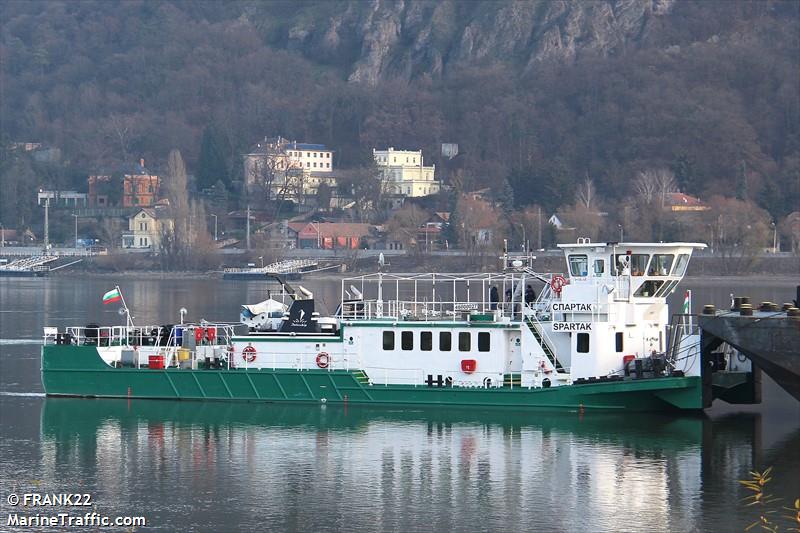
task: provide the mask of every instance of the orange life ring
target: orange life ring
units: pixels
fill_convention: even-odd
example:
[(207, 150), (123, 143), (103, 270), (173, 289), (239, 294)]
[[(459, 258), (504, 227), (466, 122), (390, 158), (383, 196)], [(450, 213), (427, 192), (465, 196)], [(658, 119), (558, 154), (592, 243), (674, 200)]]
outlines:
[(331, 360), (329, 354), (326, 352), (320, 352), (316, 357), (316, 363), (318, 367), (324, 369), (329, 367)]
[(554, 293), (560, 294), (563, 288), (567, 283), (566, 279), (560, 275), (555, 275), (551, 280), (550, 285)]
[(256, 348), (251, 345), (247, 345), (242, 351), (242, 356), (244, 361), (248, 363), (252, 363), (256, 360), (256, 356), (257, 352)]

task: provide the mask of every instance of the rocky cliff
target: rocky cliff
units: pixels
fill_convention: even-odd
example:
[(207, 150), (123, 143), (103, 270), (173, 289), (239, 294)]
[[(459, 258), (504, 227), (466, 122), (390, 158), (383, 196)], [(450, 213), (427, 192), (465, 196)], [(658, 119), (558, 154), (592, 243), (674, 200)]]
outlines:
[(295, 13), (277, 23), (286, 25), (277, 44), (301, 51), (308, 59), (336, 64), (343, 68), (349, 80), (374, 84), (383, 79), (412, 79), (424, 76), (438, 77), (448, 68), (479, 65), (498, 60), (510, 63), (517, 68), (530, 71), (542, 60), (570, 61), (582, 53), (614, 54), (645, 43), (649, 33), (658, 20), (668, 17), (675, 6), (675, 0), (599, 0), (595, 1), (541, 0), (503, 2), (456, 1), (372, 0), (342, 3), (319, 12), (317, 5), (301, 5)]

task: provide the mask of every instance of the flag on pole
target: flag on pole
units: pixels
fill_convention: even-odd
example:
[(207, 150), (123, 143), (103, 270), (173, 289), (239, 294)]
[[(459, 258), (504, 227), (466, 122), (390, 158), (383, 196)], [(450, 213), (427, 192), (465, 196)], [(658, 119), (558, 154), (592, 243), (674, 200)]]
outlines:
[(118, 288), (115, 288), (111, 290), (104, 294), (103, 299), (103, 305), (108, 304), (116, 302), (121, 301), (122, 296)]
[(691, 306), (690, 307), (691, 295), (691, 290), (686, 290), (683, 305), (682, 313), (685, 314), (690, 314), (690, 310)]

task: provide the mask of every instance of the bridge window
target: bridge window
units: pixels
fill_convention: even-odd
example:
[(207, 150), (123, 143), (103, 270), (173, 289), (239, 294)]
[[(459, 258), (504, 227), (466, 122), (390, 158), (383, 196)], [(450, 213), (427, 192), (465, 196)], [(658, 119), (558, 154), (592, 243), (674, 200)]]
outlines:
[(639, 288), (635, 293), (634, 296), (639, 297), (654, 297), (659, 288), (660, 288), (665, 281), (659, 280), (645, 280)]
[(413, 331), (403, 331), (401, 334), (401, 346), (402, 350), (408, 351), (413, 349)]
[(685, 273), (688, 265), (689, 259), (689, 254), (680, 254), (676, 262), (674, 270), (672, 276), (683, 276)]
[(470, 351), (471, 347), (471, 334), (468, 332), (460, 332), (458, 338), (459, 351), (463, 352)]
[(630, 274), (634, 276), (641, 276), (645, 274), (649, 258), (649, 254), (617, 254), (612, 269), (612, 275), (625, 274), (625, 266), (628, 265), (630, 269)]
[(490, 332), (478, 332), (478, 352), (486, 352), (490, 351)]
[(588, 257), (585, 255), (569, 255), (569, 262), (570, 272), (572, 276), (586, 276), (588, 273)]
[(600, 259), (596, 259), (594, 262), (594, 275), (597, 276), (601, 276), (604, 272), (604, 260)]
[(679, 282), (678, 280), (671, 280), (673, 281), (668, 281), (662, 287), (656, 294), (657, 297), (665, 296), (671, 292), (675, 288)]
[(383, 331), (383, 350), (395, 350), (395, 335), (394, 331)]
[(624, 333), (622, 332), (617, 332), (615, 335), (615, 348), (617, 353), (620, 353), (624, 351)]
[(576, 344), (576, 348), (578, 353), (588, 353), (590, 348), (590, 337), (588, 333), (578, 333), (576, 337), (577, 337)]
[(452, 337), (451, 332), (440, 332), (439, 339), (439, 351), (451, 351), (452, 347)]
[(669, 276), (674, 258), (673, 254), (655, 254), (650, 264), (648, 271), (648, 276)]
[(420, 335), (420, 349), (423, 351), (432, 351), (432, 332), (428, 331), (422, 331)]

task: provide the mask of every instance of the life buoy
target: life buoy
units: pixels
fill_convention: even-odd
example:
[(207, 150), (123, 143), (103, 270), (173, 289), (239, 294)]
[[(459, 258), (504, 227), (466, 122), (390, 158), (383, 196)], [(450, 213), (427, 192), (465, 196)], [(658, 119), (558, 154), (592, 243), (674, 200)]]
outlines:
[(253, 363), (256, 359), (257, 352), (255, 347), (248, 345), (242, 351), (242, 356), (244, 361), (248, 363)]
[(318, 367), (324, 369), (329, 367), (330, 363), (330, 355), (326, 352), (320, 352), (316, 357), (316, 363)]
[(567, 283), (565, 278), (560, 275), (556, 275), (551, 279), (550, 286), (554, 293), (560, 294), (563, 288)]

